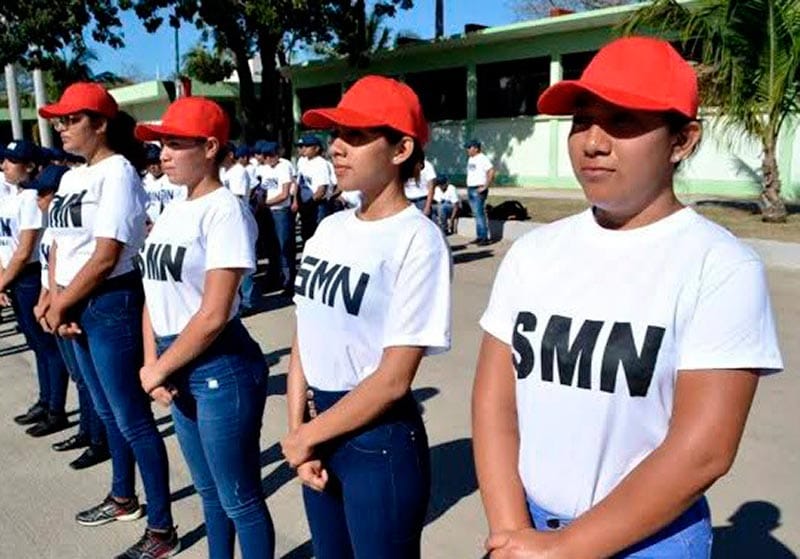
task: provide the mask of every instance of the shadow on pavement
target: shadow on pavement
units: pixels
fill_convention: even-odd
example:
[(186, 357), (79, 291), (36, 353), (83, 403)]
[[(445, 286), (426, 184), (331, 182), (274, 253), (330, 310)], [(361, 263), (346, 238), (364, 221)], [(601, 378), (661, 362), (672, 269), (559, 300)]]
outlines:
[(281, 358), (291, 353), (291, 347), (286, 347), (264, 354), (264, 358), (266, 363), (268, 367), (272, 367), (278, 364)]
[(192, 530), (184, 534), (181, 538), (181, 551), (184, 551), (190, 548), (202, 539), (206, 538), (206, 529), (203, 523)]
[(771, 532), (781, 526), (780, 518), (781, 514), (780, 509), (772, 503), (764, 501), (750, 501), (742, 504), (739, 508), (728, 520), (729, 526), (718, 526), (713, 529), (714, 539), (712, 554), (712, 559), (747, 559), (756, 557), (767, 559), (797, 559), (797, 555), (773, 536)]
[(274, 375), (270, 374), (268, 381), (267, 396), (285, 395), (287, 388), (287, 372)]
[(298, 546), (286, 554), (282, 556), (282, 559), (311, 559), (314, 557), (313, 553), (313, 549), (312, 545), (311, 540), (307, 540), (306, 542)]
[(463, 438), (434, 446), (430, 449), (431, 465), (432, 493), (425, 525), (430, 524), (440, 517), (461, 500), (475, 492), (478, 488), (474, 466), (471, 439)]
[(8, 356), (17, 354), (22, 353), (28, 350), (28, 345), (24, 343), (13, 346), (11, 346), (1, 349), (0, 350), (0, 357)]
[(440, 393), (439, 389), (432, 387), (422, 387), (412, 391), (412, 394), (417, 403), (419, 411), (421, 415), (425, 413), (425, 407), (422, 403), (434, 397)]
[(495, 253), (491, 250), (480, 250), (480, 251), (464, 253), (457, 254), (453, 256), (453, 260), (454, 264), (459, 264), (466, 263), (487, 258), (491, 258)]

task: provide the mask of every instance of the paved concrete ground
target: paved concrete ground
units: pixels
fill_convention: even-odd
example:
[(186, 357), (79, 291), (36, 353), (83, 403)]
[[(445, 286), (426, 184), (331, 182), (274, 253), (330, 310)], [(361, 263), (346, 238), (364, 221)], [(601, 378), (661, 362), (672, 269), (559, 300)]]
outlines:
[[(771, 268), (770, 283), (788, 372), (762, 381), (737, 461), (731, 473), (710, 491), (717, 537), (714, 559), (746, 558), (787, 559), (800, 554), (800, 436), (800, 409), (798, 405), (800, 357), (800, 271)], [(81, 528), (71, 519), (77, 510), (93, 504), (109, 491), (109, 463), (81, 472), (74, 472), (65, 465), (78, 453), (59, 454), (50, 450), (50, 443), (63, 438), (61, 434), (34, 441), (9, 419), (30, 403), (34, 385), (29, 352), (18, 353), (19, 336), (11, 334), (9, 324), (0, 325), (0, 515), (0, 558), (107, 559), (138, 538), (145, 525), (144, 521), (114, 524), (97, 528)], [(434, 496), (424, 537), (424, 558), (479, 558), (485, 525), (474, 478), (469, 437), (469, 399), (479, 336), (477, 321), (483, 309), (500, 257), (510, 246), (505, 242), (484, 248), (467, 248), (454, 239), (455, 272), (454, 293), (454, 349), (448, 354), (425, 360), (415, 384), (415, 393), (424, 408), (431, 444)], [(281, 460), (276, 442), (285, 432), (285, 392), (287, 360), (293, 324), (293, 311), (278, 298), (265, 298), (272, 310), (245, 320), (272, 362), (271, 390), (262, 438), (264, 485), (277, 530), (278, 557), (298, 559), (312, 556), (297, 483)], [(168, 417), (159, 410), (171, 462), (172, 489), (175, 494), (174, 514), (187, 550), (179, 555), (185, 559), (206, 557), (200, 500), (194, 493)], [(75, 408), (74, 393), (70, 393), (70, 410)]]

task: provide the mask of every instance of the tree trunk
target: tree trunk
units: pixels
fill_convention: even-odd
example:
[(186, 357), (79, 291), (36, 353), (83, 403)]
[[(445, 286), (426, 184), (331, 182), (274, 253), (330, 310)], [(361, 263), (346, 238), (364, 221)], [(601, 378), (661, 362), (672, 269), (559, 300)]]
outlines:
[(786, 222), (787, 216), (787, 209), (780, 195), (781, 188), (781, 184), (775, 150), (775, 142), (771, 140), (764, 142), (764, 156), (762, 162), (762, 171), (763, 175), (762, 182), (761, 200), (762, 206), (762, 221), (772, 223), (782, 223)]
[[(286, 131), (287, 127), (286, 118), (287, 110), (286, 105), (287, 101), (285, 80), (280, 72), (277, 61), (281, 38), (280, 35), (263, 31), (258, 34), (258, 44), (262, 67), (262, 80), (260, 106), (265, 107), (265, 132), (271, 139), (278, 140), (283, 146), (287, 145), (288, 137)], [(288, 110), (291, 115), (291, 103)], [(291, 95), (289, 95), (288, 101), (291, 102)]]

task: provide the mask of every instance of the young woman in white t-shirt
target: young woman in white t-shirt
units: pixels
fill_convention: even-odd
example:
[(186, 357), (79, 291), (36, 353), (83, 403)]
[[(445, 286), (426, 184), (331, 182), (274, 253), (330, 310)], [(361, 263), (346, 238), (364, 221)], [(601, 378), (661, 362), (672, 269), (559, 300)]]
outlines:
[(594, 57), (580, 79), (551, 86), (539, 99), (540, 113), (573, 116), (568, 146), (573, 169), (592, 208), (580, 214), (537, 229), (516, 242), (502, 262), (481, 326), (484, 330), (473, 395), (473, 435), (477, 472), (490, 532), (486, 545), (493, 558), (645, 557), (710, 558), (712, 535), (708, 505), (702, 494), (731, 468), (760, 375), (782, 369), (763, 266), (754, 252), (722, 228), (682, 205), (674, 194), (675, 169), (695, 150), (700, 139), (697, 79), (691, 66), (665, 41), (634, 36), (609, 43)]
[(284, 455), (300, 476), (315, 556), (321, 559), (349, 557), (412, 558), (420, 557), (420, 540), (430, 493), (430, 469), (427, 436), (410, 388), (423, 356), (448, 350), (450, 343), (450, 284), (451, 262), (448, 248), (438, 228), (407, 200), (402, 187), (423, 155), (422, 147), (428, 139), (428, 129), (418, 98), (408, 86), (381, 76), (368, 76), (356, 82), (344, 95), (337, 108), (311, 110), (302, 119), (311, 128), (334, 128), (335, 138), (330, 149), (340, 189), (361, 191), (364, 199), (360, 209), (339, 212), (325, 219), (305, 247), (295, 286), (297, 328), (289, 366), (287, 393), (289, 433), (282, 443)]
[(52, 232), (50, 302), (42, 321), (50, 330), (72, 340), (77, 365), (105, 428), (112, 460), (111, 490), (99, 504), (77, 514), (76, 521), (83, 526), (97, 526), (119, 520), (135, 520), (144, 513), (136, 495), (135, 465), (139, 468), (147, 500), (148, 525), (141, 539), (125, 552), (124, 557), (169, 557), (181, 547), (171, 516), (168, 461), (165, 446), (154, 420), (149, 399), (137, 380), (143, 359), (141, 317), (144, 300), (141, 279), (133, 263), (145, 236), (145, 195), (138, 170), (144, 167), (144, 149), (133, 137), (134, 119), (119, 110), (113, 97), (98, 83), (77, 83), (67, 87), (58, 102), (39, 109), (40, 116), (52, 119), (66, 151), (83, 156), (87, 163), (64, 174), (49, 210), (48, 226)]
[(274, 528), (263, 495), (260, 473), (260, 433), (267, 392), (267, 369), (262, 352), (238, 318), (238, 289), (245, 272), (255, 269), (255, 221), (246, 203), (221, 184), (218, 173), (222, 149), (229, 137), (229, 118), (218, 104), (201, 97), (185, 97), (167, 107), (161, 125), (138, 125), (136, 133), (141, 140), (159, 140), (163, 146), (161, 157), (163, 169), (171, 181), (188, 186), (188, 199), (169, 205), (149, 235), (140, 256), (146, 299), (143, 322), (145, 363), (140, 372), (141, 384), (147, 393), (171, 408), (176, 433), (196, 488), (202, 499), (210, 559), (231, 559), (234, 555), (234, 536), (238, 537), (242, 559), (272, 558), (274, 551)]
[(6, 299), (3, 304), (12, 306), (20, 329), (29, 347), (34, 352), (39, 391), (38, 399), (27, 412), (14, 418), (16, 423), (29, 426), (27, 433), (36, 437), (44, 436), (65, 429), (68, 424), (65, 412), (65, 405), (68, 375), (52, 334), (44, 331), (37, 321), (34, 312), (41, 291), (38, 242), (44, 227), (44, 217), (37, 204), (36, 191), (28, 187), (35, 178), (39, 157), (39, 148), (25, 139), (10, 142), (2, 152), (3, 160), (2, 167), (7, 181), (16, 191), (0, 201), (0, 298)]

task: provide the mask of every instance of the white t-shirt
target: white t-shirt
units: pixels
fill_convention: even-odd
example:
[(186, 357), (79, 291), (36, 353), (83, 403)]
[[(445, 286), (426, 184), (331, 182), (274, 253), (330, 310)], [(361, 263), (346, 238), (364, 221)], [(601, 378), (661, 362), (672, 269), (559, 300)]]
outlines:
[(490, 160), (484, 153), (480, 152), (475, 155), (468, 158), (467, 173), (467, 187), (478, 187), (486, 185), (488, 171), (493, 168), (493, 166)]
[(455, 205), (459, 203), (459, 198), (456, 187), (452, 184), (448, 184), (445, 190), (442, 190), (441, 186), (435, 186), (434, 193), (434, 201), (438, 203), (445, 202), (449, 202)]
[[(138, 263), (142, 274), (147, 306), (155, 336), (175, 335), (180, 333), (201, 305), (206, 271), (215, 269), (228, 268), (255, 269), (255, 243), (257, 228), (254, 218), (246, 206), (227, 189), (219, 188), (196, 199), (175, 202), (165, 209), (162, 218), (157, 221), (140, 253)], [(237, 294), (231, 307), (229, 321), (238, 313), (239, 299)]]
[(516, 400), (520, 441), (519, 470), (528, 500), (559, 516), (577, 517), (608, 495), (626, 475), (663, 442), (669, 427), (678, 370), (743, 369), (774, 371), (783, 369), (763, 266), (756, 254), (725, 230), (687, 208), (650, 225), (627, 231), (606, 230), (597, 224), (591, 210), (531, 231), (514, 244), (500, 266), (487, 310), (481, 320), (482, 329), (512, 347), (516, 379)]
[[(37, 204), (37, 192), (33, 189), (23, 189), (19, 192), (3, 197), (0, 201), (0, 263), (5, 269), (19, 245), (19, 239), (21, 231), (28, 230), (42, 230), (44, 223), (43, 215)], [(38, 262), (38, 251), (35, 247), (26, 263)]]
[(421, 198), (426, 198), (428, 194), (428, 187), (432, 181), (436, 178), (436, 171), (431, 161), (425, 160), (423, 168), (420, 173), (420, 178), (418, 182), (414, 177), (407, 180), (404, 186), (405, 195), (410, 200), (415, 200)]
[(143, 241), (145, 229), (145, 204), (147, 200), (140, 178), (131, 164), (121, 155), (115, 154), (91, 166), (85, 165), (71, 169), (63, 175), (59, 188), (50, 206), (48, 222), (57, 246), (57, 257), (55, 278), (58, 285), (67, 286), (94, 253), (97, 238), (112, 238), (125, 244), (116, 266), (107, 277), (111, 278), (132, 271), (134, 267), (134, 260)]
[(314, 193), (320, 186), (326, 185), (326, 197), (329, 193), (329, 189), (331, 184), (331, 173), (328, 165), (328, 161), (321, 156), (317, 156), (313, 158), (302, 158), (298, 160), (297, 169), (299, 190), (302, 202), (307, 202), (311, 200)]
[[(290, 161), (281, 158), (274, 167), (265, 164), (262, 169), (262, 174), (263, 186), (266, 191), (266, 201), (268, 202), (278, 197), (282, 193), (284, 185), (291, 184), (294, 179), (294, 169)], [(288, 196), (283, 202), (270, 206), (270, 209), (275, 210), (290, 207), (292, 198)]]
[(165, 174), (158, 178), (147, 182), (143, 181), (143, 185), (147, 198), (145, 207), (148, 219), (153, 224), (161, 214), (168, 204), (175, 200), (182, 200), (186, 199), (188, 192), (187, 188), (181, 185), (177, 185), (171, 182)]
[(249, 180), (249, 186), (250, 190), (251, 190), (259, 186), (258, 167), (258, 162), (254, 163), (250, 162), (245, 168), (248, 174)]
[(235, 195), (247, 199), (249, 196), (251, 187), (250, 176), (246, 167), (237, 162), (226, 171), (225, 176), (225, 186)]
[(295, 281), (295, 296), (299, 350), (306, 379), (310, 385), (322, 390), (343, 391), (352, 389), (378, 368), (384, 348), (395, 346), (425, 346), (427, 355), (442, 352), (450, 348), (451, 278), (451, 259), (449, 250), (438, 228), (413, 205), (396, 215), (376, 221), (362, 221), (353, 209), (335, 213), (321, 222), (314, 236), (307, 242)]
[(46, 228), (40, 237), (39, 242), (39, 261), (41, 265), (41, 284), (44, 289), (49, 289), (49, 261), (50, 249), (52, 245), (52, 233), (50, 228)]

